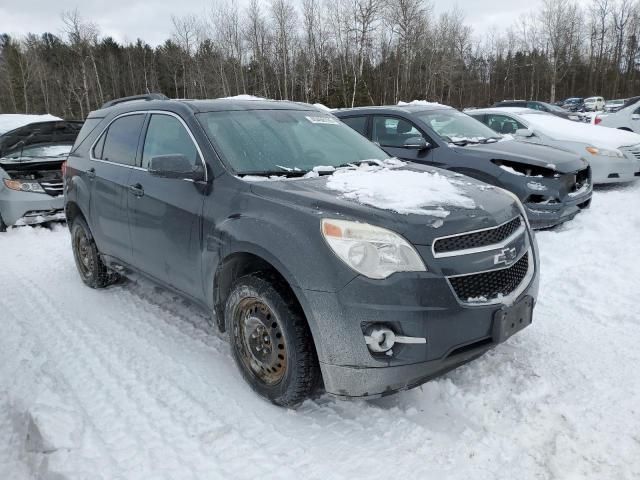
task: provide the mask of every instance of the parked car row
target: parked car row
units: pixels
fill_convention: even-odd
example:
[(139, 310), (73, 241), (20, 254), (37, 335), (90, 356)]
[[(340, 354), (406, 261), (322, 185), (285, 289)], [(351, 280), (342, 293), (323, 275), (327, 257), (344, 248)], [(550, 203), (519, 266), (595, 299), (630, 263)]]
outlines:
[[(569, 220), (591, 204), (593, 184), (633, 180), (640, 171), (640, 135), (576, 123), (551, 112), (515, 107), (472, 110), (468, 115), (447, 106), (423, 102), (385, 107), (366, 107), (328, 111), (306, 104), (258, 99), (172, 100), (153, 94), (115, 100), (90, 113), (79, 133), (74, 122), (75, 138), (64, 168), (64, 214), (70, 229), (72, 253), (82, 281), (91, 288), (105, 288), (122, 277), (144, 276), (211, 312), (214, 326), (229, 335), (233, 357), (243, 377), (255, 391), (277, 405), (293, 407), (312, 395), (319, 385), (336, 397), (375, 398), (413, 387), (476, 358), (530, 324), (538, 290), (539, 260), (533, 228), (548, 228)], [(33, 184), (49, 184), (34, 173)], [(22, 150), (14, 163), (26, 161)]]

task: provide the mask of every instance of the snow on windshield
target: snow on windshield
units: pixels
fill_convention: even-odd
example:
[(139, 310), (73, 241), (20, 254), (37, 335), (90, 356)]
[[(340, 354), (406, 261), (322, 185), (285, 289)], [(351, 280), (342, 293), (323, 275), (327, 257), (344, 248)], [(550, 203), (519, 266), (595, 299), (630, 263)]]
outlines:
[(447, 206), (471, 209), (475, 208), (475, 203), (456, 183), (462, 183), (436, 172), (419, 172), (408, 170), (399, 170), (396, 165), (388, 165), (382, 166), (364, 166), (354, 169), (340, 169), (327, 179), (327, 187), (341, 193), (342, 197), (381, 209), (390, 210), (402, 214), (417, 214), (445, 218), (451, 213), (443, 207)]
[(640, 144), (640, 135), (634, 133), (606, 127), (587, 124), (568, 120), (558, 117), (550, 115), (531, 113), (533, 114), (525, 113), (520, 115), (524, 121), (529, 123), (531, 127), (553, 139), (558, 140), (571, 141), (593, 145), (597, 147), (610, 148), (614, 149), (623, 146), (628, 146)]
[(60, 120), (62, 119), (49, 114), (41, 115), (11, 114), (0, 114), (0, 135), (12, 130), (16, 129), (29, 124), (34, 123)]

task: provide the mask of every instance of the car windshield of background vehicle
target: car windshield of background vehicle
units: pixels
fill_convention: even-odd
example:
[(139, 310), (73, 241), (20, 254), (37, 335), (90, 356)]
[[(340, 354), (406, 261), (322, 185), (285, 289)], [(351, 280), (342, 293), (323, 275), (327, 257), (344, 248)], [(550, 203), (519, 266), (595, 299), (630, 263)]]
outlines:
[(479, 121), (466, 114), (453, 110), (447, 110), (445, 111), (428, 111), (416, 113), (416, 116), (429, 126), (445, 141), (451, 143), (485, 143), (488, 141), (496, 141), (501, 136)]
[(259, 174), (302, 174), (311, 170), (315, 167), (337, 167), (369, 160), (383, 160), (389, 157), (384, 151), (332, 115), (313, 111), (283, 110), (254, 110), (250, 111), (232, 111), (201, 113), (198, 117), (212, 141), (221, 151), (224, 158), (238, 175)]

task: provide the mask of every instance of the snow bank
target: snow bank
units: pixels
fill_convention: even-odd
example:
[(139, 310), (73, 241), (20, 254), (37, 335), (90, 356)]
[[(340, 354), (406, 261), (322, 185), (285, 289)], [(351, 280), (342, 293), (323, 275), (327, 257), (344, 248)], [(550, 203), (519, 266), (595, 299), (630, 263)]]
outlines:
[(0, 114), (0, 135), (4, 133), (29, 124), (34, 123), (61, 120), (60, 118), (49, 114), (39, 115), (15, 114)]
[(615, 149), (624, 146), (628, 146), (640, 144), (640, 135), (634, 133), (611, 128), (607, 129), (594, 125), (572, 121), (551, 115), (533, 114), (524, 113), (520, 116), (535, 129), (554, 139), (585, 143), (590, 144), (596, 147)]
[(382, 209), (390, 210), (403, 214), (411, 214), (428, 215), (443, 218), (450, 214), (443, 207), (448, 206), (474, 209), (475, 205), (474, 201), (469, 197), (456, 185), (456, 181), (436, 172), (418, 172), (407, 170), (398, 170), (387, 167), (363, 167), (357, 169), (343, 170), (336, 171), (327, 181), (328, 188), (339, 192), (346, 198)]

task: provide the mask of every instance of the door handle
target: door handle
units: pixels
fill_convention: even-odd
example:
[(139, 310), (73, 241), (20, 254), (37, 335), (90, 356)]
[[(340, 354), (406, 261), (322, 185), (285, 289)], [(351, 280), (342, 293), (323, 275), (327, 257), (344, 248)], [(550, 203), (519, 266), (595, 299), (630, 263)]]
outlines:
[(90, 179), (94, 179), (96, 175), (95, 170), (95, 168), (91, 167), (86, 172), (88, 178)]
[(141, 184), (137, 183), (129, 186), (129, 189), (134, 196), (139, 197), (145, 196), (144, 195), (144, 190)]

